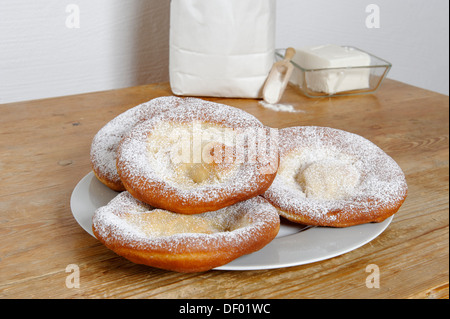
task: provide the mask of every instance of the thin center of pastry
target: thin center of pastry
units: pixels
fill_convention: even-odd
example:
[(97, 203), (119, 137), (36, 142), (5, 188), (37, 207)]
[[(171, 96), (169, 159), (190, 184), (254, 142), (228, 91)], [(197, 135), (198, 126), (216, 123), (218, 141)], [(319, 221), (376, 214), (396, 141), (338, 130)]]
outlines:
[(226, 180), (230, 177), (238, 166), (234, 159), (234, 152), (235, 134), (233, 130), (210, 123), (176, 123), (160, 122), (152, 131), (148, 138), (147, 143), (148, 160), (150, 165), (155, 168), (155, 172), (170, 183), (187, 188), (197, 187), (199, 185), (220, 183)]
[(232, 168), (233, 160), (233, 148), (218, 142), (210, 142), (202, 144), (202, 155), (200, 164), (191, 162), (178, 164), (176, 168), (177, 170), (181, 170), (181, 174), (183, 174), (197, 184), (201, 184), (205, 182), (213, 183), (215, 179), (221, 181)]
[(343, 153), (337, 152), (333, 149), (309, 148), (305, 148), (290, 153), (284, 158), (278, 173), (290, 187), (299, 190), (302, 196), (319, 200), (336, 200), (349, 198), (354, 195), (356, 189), (360, 183), (361, 175), (357, 167), (357, 163), (353, 157)]
[(352, 195), (356, 186), (358, 185), (360, 178), (360, 174), (354, 166), (350, 164), (337, 161), (325, 161), (323, 162), (317, 162), (310, 165), (296, 176), (297, 181), (302, 187), (307, 197), (326, 200), (344, 199)]
[(211, 173), (211, 169), (206, 163), (206, 165), (202, 163), (200, 164), (185, 164), (186, 174), (189, 178), (191, 178), (194, 183), (200, 184), (204, 182), (210, 178), (212, 174)]
[(246, 226), (247, 221), (243, 218), (238, 219), (231, 214), (224, 212), (222, 218), (215, 215), (215, 212), (192, 215), (179, 214), (160, 209), (156, 209), (146, 213), (128, 214), (125, 218), (130, 225), (137, 228), (147, 236), (151, 237), (170, 236), (177, 234), (193, 233), (208, 234), (231, 231)]

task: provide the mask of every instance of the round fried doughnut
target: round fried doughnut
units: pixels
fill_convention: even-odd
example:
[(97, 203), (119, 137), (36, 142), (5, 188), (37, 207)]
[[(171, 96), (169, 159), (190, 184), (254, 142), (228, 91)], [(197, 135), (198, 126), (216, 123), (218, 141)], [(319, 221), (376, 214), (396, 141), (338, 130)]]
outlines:
[(380, 222), (396, 213), (407, 197), (407, 186), (404, 174), (396, 162), (372, 142), (358, 135), (336, 129), (321, 127), (293, 127), (280, 130), (280, 164), (277, 177), (270, 188), (263, 196), (279, 209), (280, 215), (291, 221), (307, 225), (338, 227), (343, 227), (372, 222)]
[(239, 109), (229, 106), (197, 99), (196, 103), (181, 105), (172, 112), (168, 112), (139, 124), (123, 139), (118, 148), (117, 167), (119, 175), (126, 189), (136, 198), (154, 207), (185, 214), (195, 214), (217, 210), (264, 193), (274, 180), (278, 163), (278, 153), (266, 145), (270, 139), (269, 129), (261, 124), (255, 117)]
[(95, 235), (104, 245), (118, 254), (136, 263), (179, 272), (196, 272), (205, 271), (226, 264), (240, 256), (254, 252), (262, 248), (275, 238), (278, 233), (280, 225), (279, 216), (276, 209), (261, 196), (224, 208), (218, 211), (194, 215), (185, 215), (154, 208), (137, 200), (127, 192), (123, 192), (118, 195), (107, 205), (96, 210), (93, 219), (93, 231)]
[(189, 103), (190, 98), (182, 98), (170, 96), (166, 97), (160, 97), (134, 107), (117, 116), (98, 131), (92, 141), (90, 153), (91, 165), (94, 173), (101, 182), (110, 188), (117, 191), (121, 191), (125, 190), (116, 169), (116, 153), (117, 147), (124, 136), (128, 134), (130, 130), (138, 124), (161, 113), (175, 109), (180, 104), (185, 103)]

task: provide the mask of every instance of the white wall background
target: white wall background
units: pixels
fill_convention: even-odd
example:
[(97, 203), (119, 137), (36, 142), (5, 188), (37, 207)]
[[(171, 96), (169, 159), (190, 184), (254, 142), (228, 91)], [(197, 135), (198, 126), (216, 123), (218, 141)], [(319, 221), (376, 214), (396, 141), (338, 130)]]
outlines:
[[(5, 103), (119, 88), (168, 80), (169, 0), (0, 0), (0, 103)], [(393, 63), (393, 68), (388, 77), (448, 95), (449, 77), (449, 0), (277, 0), (277, 47), (330, 43), (352, 45), (373, 53)], [(368, 15), (365, 8), (372, 2), (380, 7), (380, 28), (367, 29), (365, 21)], [(80, 28), (67, 28), (66, 21), (72, 12), (66, 12), (66, 6), (75, 3), (80, 9)]]
[[(112, 89), (168, 80), (169, 1), (153, 0), (0, 0), (0, 103)], [(71, 14), (65, 11), (68, 4), (77, 4), (80, 10), (80, 28), (67, 28), (66, 21)]]

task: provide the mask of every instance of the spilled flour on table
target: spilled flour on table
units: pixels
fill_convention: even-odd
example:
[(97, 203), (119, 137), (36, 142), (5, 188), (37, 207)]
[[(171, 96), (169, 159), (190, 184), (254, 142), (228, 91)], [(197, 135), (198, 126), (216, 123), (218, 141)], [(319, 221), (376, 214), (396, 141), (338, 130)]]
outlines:
[(259, 104), (265, 108), (275, 111), (280, 112), (300, 113), (305, 113), (305, 111), (301, 110), (297, 110), (292, 106), (294, 105), (284, 104), (271, 104), (264, 101), (260, 101)]

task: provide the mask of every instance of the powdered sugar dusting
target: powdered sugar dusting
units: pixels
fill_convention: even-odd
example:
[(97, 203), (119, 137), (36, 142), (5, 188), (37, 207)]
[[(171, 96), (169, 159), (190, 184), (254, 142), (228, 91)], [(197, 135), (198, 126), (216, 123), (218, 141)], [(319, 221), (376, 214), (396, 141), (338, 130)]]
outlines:
[(177, 108), (180, 104), (188, 104), (196, 99), (168, 96), (166, 97), (160, 97), (134, 107), (122, 113), (109, 122), (101, 129), (97, 133), (92, 141), (90, 153), (93, 170), (99, 175), (116, 184), (121, 185), (120, 177), (117, 172), (116, 165), (117, 148), (120, 142), (130, 131), (134, 127), (138, 124), (153, 117), (163, 113), (172, 111)]
[[(361, 136), (336, 129), (317, 127), (294, 127), (280, 130), (280, 169), (272, 185), (264, 196), (282, 211), (300, 215), (305, 214), (310, 219), (320, 224), (336, 221), (341, 219), (350, 220), (355, 217), (351, 214), (367, 214), (376, 219), (377, 209), (390, 209), (406, 198), (407, 188), (406, 181), (402, 171), (395, 161), (374, 144)], [(316, 165), (336, 169), (347, 169), (349, 173), (331, 172), (323, 174), (316, 170), (313, 177), (320, 180), (319, 193), (323, 191), (320, 187), (339, 185), (338, 193), (328, 198), (321, 198), (308, 193), (303, 180), (308, 169)], [(344, 191), (347, 186), (349, 191)]]
[[(172, 112), (165, 113), (137, 125), (123, 141), (119, 147), (117, 166), (122, 180), (127, 181), (127, 185), (136, 192), (141, 193), (143, 183), (145, 187), (144, 192), (149, 189), (156, 189), (160, 191), (159, 195), (166, 197), (174, 194), (185, 203), (192, 207), (203, 206), (207, 203), (217, 203), (226, 199), (232, 199), (247, 193), (248, 198), (262, 193), (268, 188), (273, 179), (269, 179), (261, 173), (261, 168), (268, 163), (266, 161), (278, 162), (278, 156), (269, 156), (254, 162), (246, 161), (234, 164), (233, 174), (227, 178), (213, 183), (198, 184), (193, 187), (186, 187), (186, 183), (179, 183), (171, 177), (170, 172), (174, 170), (169, 153), (174, 142), (182, 143), (182, 140), (174, 141), (158, 147), (156, 153), (149, 152), (149, 142), (154, 136), (162, 136), (165, 132), (155, 132), (156, 128), (173, 127), (182, 124), (188, 124), (198, 121), (214, 128), (231, 129), (234, 136), (245, 135), (244, 144), (244, 150), (248, 146), (246, 141), (256, 140), (252, 135), (266, 128), (255, 117), (241, 110), (229, 106), (205, 101), (198, 99), (193, 99), (189, 105), (179, 107)], [(153, 201), (148, 203), (158, 206)], [(167, 209), (173, 210), (173, 208), (161, 207)]]
[(279, 217), (276, 209), (264, 199), (259, 196), (219, 210), (191, 216), (184, 215), (184, 218), (196, 218), (212, 225), (219, 231), (210, 233), (198, 233), (186, 231), (168, 236), (155, 233), (144, 232), (140, 226), (130, 222), (130, 215), (140, 216), (145, 215), (150, 215), (157, 210), (135, 199), (127, 192), (123, 192), (118, 195), (107, 205), (96, 210), (93, 217), (93, 226), (99, 238), (108, 246), (112, 246), (118, 242), (125, 247), (152, 250), (166, 250), (171, 253), (202, 251), (212, 251), (228, 246), (236, 249), (247, 246), (261, 237), (274, 232), (279, 226)]
[(148, 165), (152, 167), (154, 173), (167, 183), (173, 186), (178, 186), (185, 189), (198, 187), (199, 180), (193, 179), (189, 173), (196, 164), (200, 164), (204, 171), (205, 176), (203, 184), (224, 183), (228, 178), (232, 177), (234, 172), (239, 169), (239, 163), (231, 161), (221, 166), (224, 169), (218, 170), (208, 169), (208, 165), (204, 164), (204, 160), (202, 154), (204, 148), (212, 143), (218, 142), (231, 148), (235, 147), (235, 131), (231, 130), (226, 130), (227, 138), (223, 138), (225, 134), (222, 126), (209, 123), (194, 122), (189, 124), (160, 121), (152, 128), (152, 132), (147, 141), (147, 155)]

